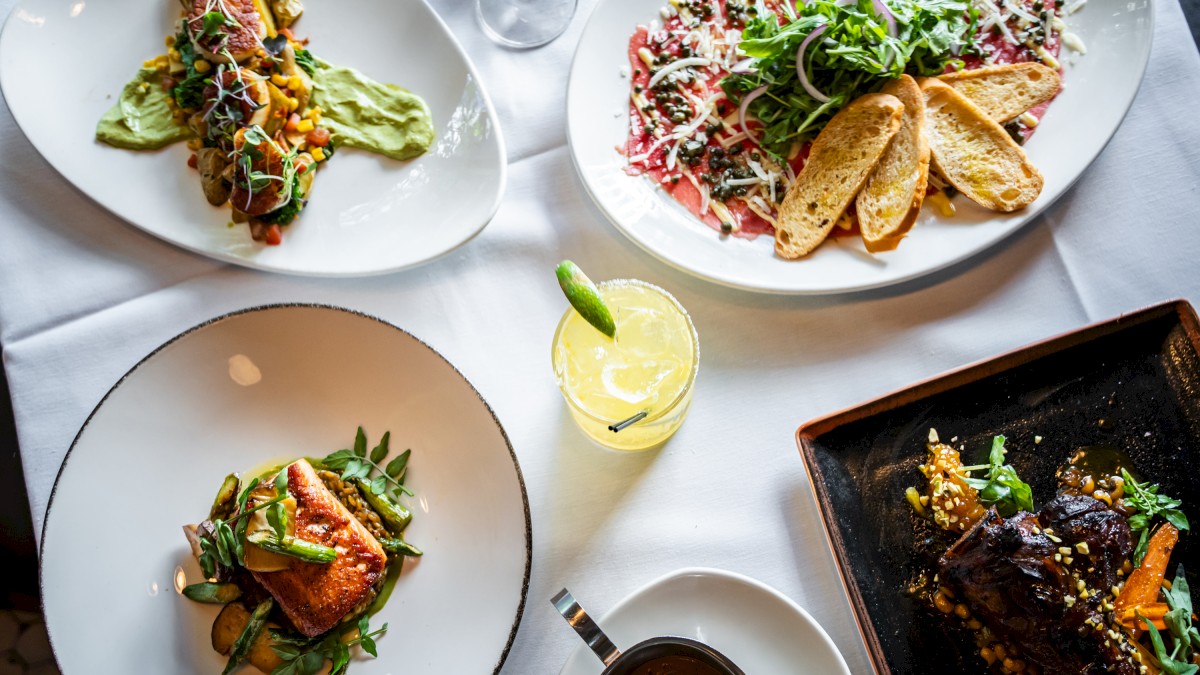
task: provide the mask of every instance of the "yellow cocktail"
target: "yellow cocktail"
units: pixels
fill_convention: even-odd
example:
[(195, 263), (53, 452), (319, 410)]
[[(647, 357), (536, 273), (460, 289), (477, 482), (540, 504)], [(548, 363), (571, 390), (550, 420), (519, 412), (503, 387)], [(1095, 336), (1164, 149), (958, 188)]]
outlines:
[[(615, 338), (610, 338), (595, 328), (574, 309), (568, 309), (559, 324), (553, 341), (552, 358), (556, 378), (574, 417), (585, 433), (602, 445), (619, 450), (643, 450), (666, 440), (682, 425), (690, 403), (699, 360), (698, 338), (687, 312), (669, 293), (654, 285), (635, 280), (617, 280), (597, 284), (599, 293), (612, 315), (616, 328)], [(615, 433), (609, 427), (644, 412), (646, 416)]]

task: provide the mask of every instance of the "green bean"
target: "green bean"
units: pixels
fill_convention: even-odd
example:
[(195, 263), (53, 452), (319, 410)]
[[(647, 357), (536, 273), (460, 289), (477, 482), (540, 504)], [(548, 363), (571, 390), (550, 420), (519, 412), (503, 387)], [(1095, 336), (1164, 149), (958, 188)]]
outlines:
[(267, 617), (273, 607), (274, 601), (271, 597), (258, 605), (251, 615), (244, 629), (232, 646), (229, 659), (221, 675), (226, 675), (235, 669), (241, 661), (245, 659), (252, 645), (266, 626)]
[(401, 534), (408, 525), (412, 518), (411, 512), (385, 495), (373, 493), (369, 483), (360, 478), (354, 478), (354, 482), (367, 502), (380, 516), (388, 530), (397, 535)]
[(182, 594), (193, 601), (211, 604), (226, 604), (235, 600), (241, 596), (241, 589), (233, 583), (218, 583), (204, 582), (188, 585), (182, 589)]
[(252, 544), (271, 552), (296, 558), (306, 562), (321, 564), (327, 564), (336, 560), (337, 554), (334, 549), (323, 545), (303, 540), (293, 536), (288, 536), (280, 540), (275, 537), (274, 533), (266, 530), (261, 530), (247, 535), (247, 541)]

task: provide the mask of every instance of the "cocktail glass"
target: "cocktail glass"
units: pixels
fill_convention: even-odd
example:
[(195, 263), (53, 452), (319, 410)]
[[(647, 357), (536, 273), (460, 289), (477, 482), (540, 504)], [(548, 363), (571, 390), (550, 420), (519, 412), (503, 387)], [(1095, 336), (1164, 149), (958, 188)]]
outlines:
[[(609, 338), (586, 321), (574, 308), (566, 310), (553, 338), (552, 361), (556, 379), (575, 421), (588, 437), (607, 448), (626, 451), (643, 450), (662, 443), (679, 429), (687, 414), (699, 365), (698, 336), (687, 312), (670, 293), (654, 285), (636, 280), (613, 280), (596, 285), (616, 324), (616, 338)], [(642, 418), (615, 432), (613, 426), (644, 413)]]

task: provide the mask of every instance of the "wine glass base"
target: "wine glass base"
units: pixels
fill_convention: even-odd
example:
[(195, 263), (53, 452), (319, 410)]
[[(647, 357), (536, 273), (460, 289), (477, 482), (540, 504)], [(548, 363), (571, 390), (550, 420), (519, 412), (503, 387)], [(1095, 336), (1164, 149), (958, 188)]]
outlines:
[(543, 46), (560, 36), (569, 25), (576, 8), (576, 0), (555, 0), (551, 3), (544, 0), (475, 0), (476, 17), (484, 33), (494, 42), (510, 48), (525, 49)]

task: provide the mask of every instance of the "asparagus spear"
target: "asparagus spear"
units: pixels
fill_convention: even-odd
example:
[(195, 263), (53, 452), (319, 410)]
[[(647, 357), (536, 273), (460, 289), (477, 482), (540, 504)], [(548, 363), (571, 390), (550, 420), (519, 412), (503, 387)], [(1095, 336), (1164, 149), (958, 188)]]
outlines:
[(234, 511), (240, 485), (239, 475), (231, 472), (224, 480), (211, 507), (209, 519), (226, 518)]
[(183, 595), (194, 601), (212, 604), (226, 604), (235, 600), (241, 596), (241, 589), (233, 583), (218, 583), (204, 582), (188, 585), (182, 589)]
[(248, 542), (268, 551), (296, 558), (306, 562), (321, 564), (327, 564), (333, 562), (337, 557), (336, 551), (332, 548), (319, 544), (300, 539), (289, 535), (280, 540), (271, 531), (261, 530), (250, 534), (246, 538)]
[(418, 557), (423, 555), (423, 551), (399, 538), (384, 538), (379, 540), (386, 552), (411, 557)]
[(353, 478), (354, 482), (365, 500), (380, 516), (386, 528), (394, 534), (399, 535), (408, 525), (412, 518), (411, 512), (385, 495), (373, 493), (369, 484), (361, 478)]
[(251, 615), (245, 627), (231, 649), (230, 656), (222, 675), (226, 675), (235, 669), (238, 665), (247, 655), (251, 647), (266, 625), (266, 620), (274, 604), (273, 598), (268, 598), (258, 605)]

